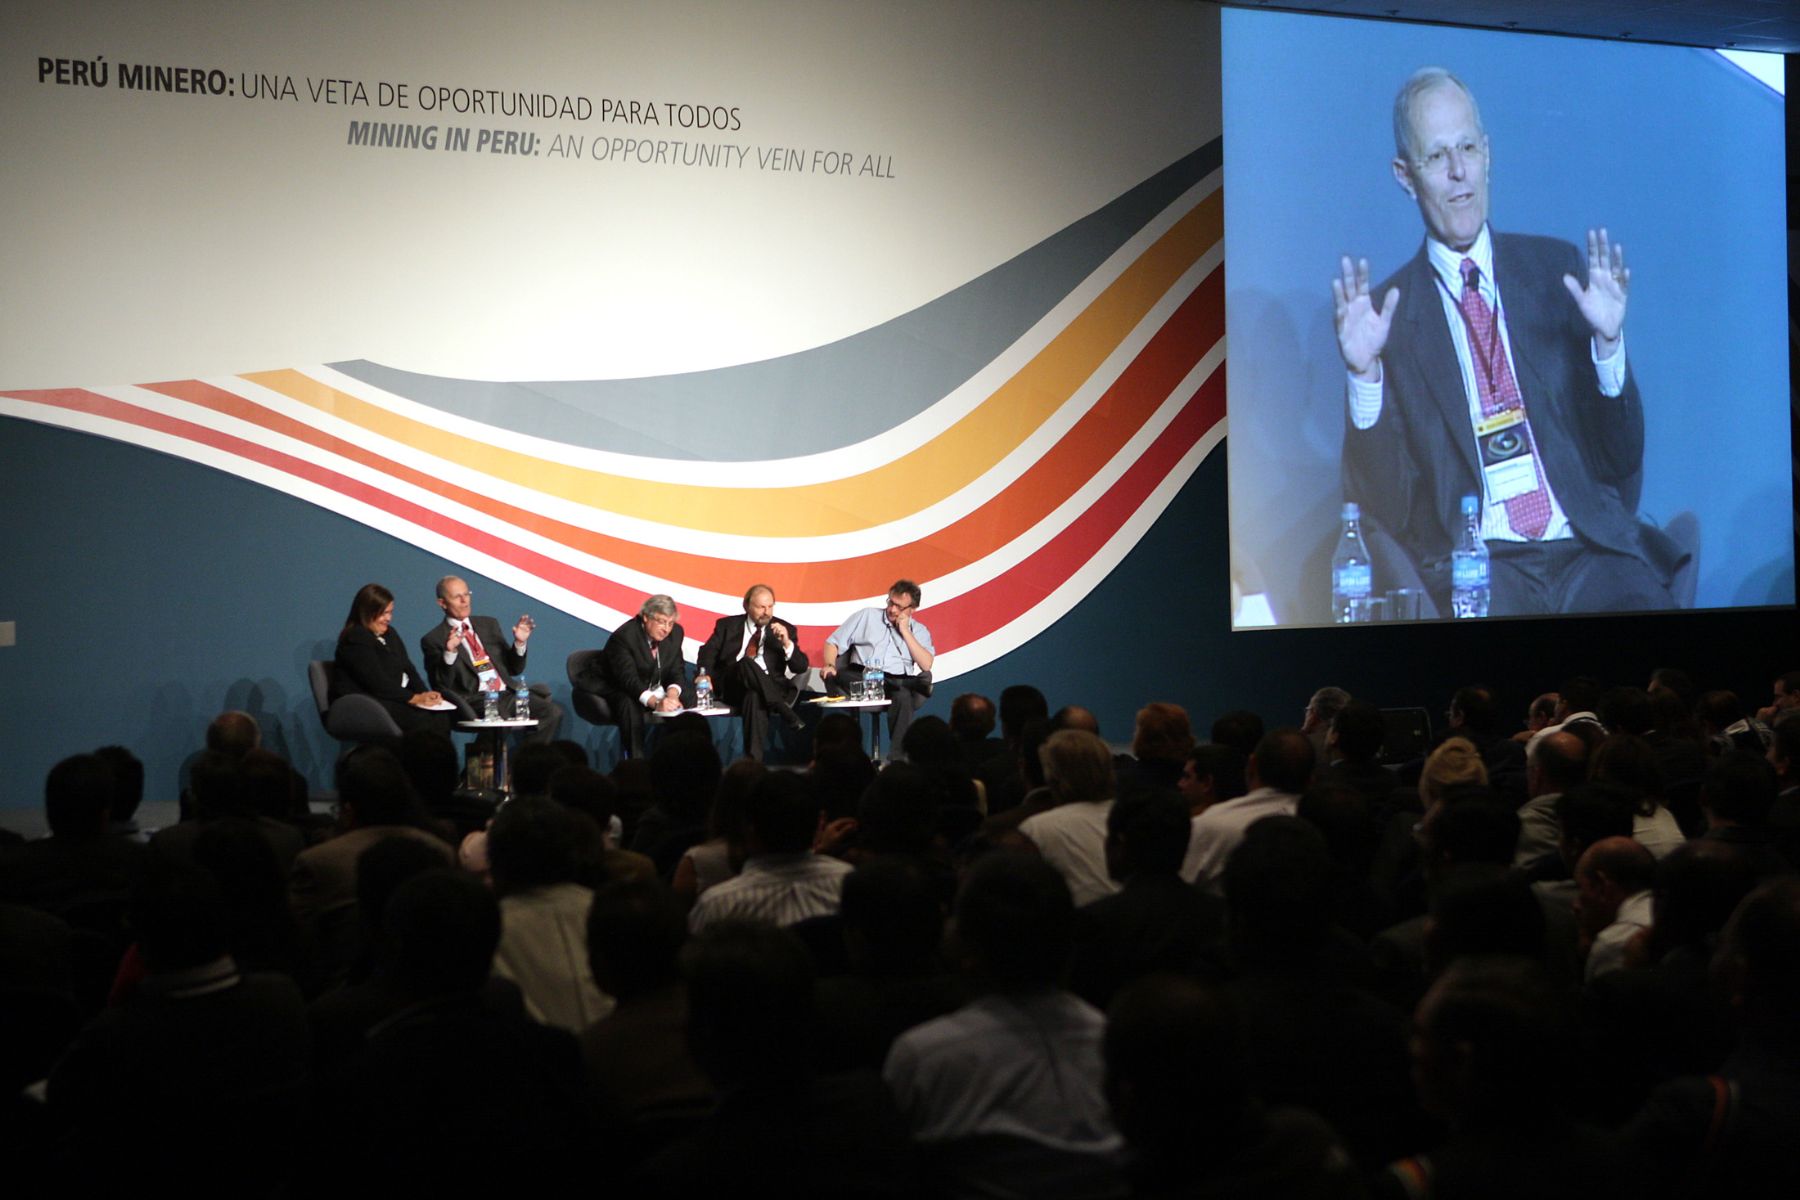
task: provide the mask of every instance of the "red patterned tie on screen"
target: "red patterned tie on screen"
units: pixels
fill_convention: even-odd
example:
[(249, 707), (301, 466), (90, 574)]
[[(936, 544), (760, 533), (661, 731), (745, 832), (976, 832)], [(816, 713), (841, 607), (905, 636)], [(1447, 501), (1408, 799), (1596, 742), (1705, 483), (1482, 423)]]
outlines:
[[(1492, 311), (1478, 288), (1480, 268), (1466, 256), (1461, 263), (1463, 290), (1460, 308), (1471, 332), (1471, 358), (1474, 362), (1483, 416), (1524, 409), (1505, 346), (1500, 337)], [(1541, 538), (1551, 519), (1550, 501), (1527, 414), (1524, 421), (1525, 437), (1533, 455), (1537, 486), (1533, 491), (1505, 500), (1510, 527), (1516, 532), (1532, 540)]]
[(754, 661), (759, 656), (762, 630), (761, 626), (753, 626), (753, 631), (742, 655), (742, 659)]

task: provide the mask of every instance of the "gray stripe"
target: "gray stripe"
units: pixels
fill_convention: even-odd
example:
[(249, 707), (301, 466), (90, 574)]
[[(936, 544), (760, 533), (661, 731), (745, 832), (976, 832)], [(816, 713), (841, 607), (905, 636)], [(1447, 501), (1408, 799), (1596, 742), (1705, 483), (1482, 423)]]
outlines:
[[(708, 461), (736, 461), (820, 453), (872, 437), (925, 410), (994, 359), (1169, 203), (1220, 165), (1222, 142), (1215, 140), (1012, 260), (910, 313), (834, 343), (774, 359), (706, 371), (642, 379), (519, 383), (467, 381), (420, 375), (361, 360), (330, 364), (348, 376), (452, 414), (572, 445), (640, 456)], [(752, 431), (741, 427), (745, 410), (767, 414)]]

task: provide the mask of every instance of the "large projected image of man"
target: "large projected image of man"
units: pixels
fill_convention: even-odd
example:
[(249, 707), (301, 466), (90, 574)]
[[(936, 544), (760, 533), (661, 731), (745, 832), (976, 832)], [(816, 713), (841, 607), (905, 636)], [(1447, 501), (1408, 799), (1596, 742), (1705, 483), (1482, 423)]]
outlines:
[(1461, 497), (1480, 499), (1480, 531), (1492, 558), (1492, 616), (1674, 608), (1669, 584), (1683, 554), (1667, 536), (1637, 518), (1644, 448), (1644, 414), (1623, 335), (1631, 282), (1623, 249), (1604, 229), (1589, 230), (1585, 252), (1552, 238), (1494, 232), (1487, 223), (1493, 154), (1473, 93), (1448, 70), (1428, 66), (1408, 79), (1394, 101), (1395, 181), (1418, 206), (1427, 237), (1415, 257), (1372, 291), (1367, 260), (1344, 257), (1332, 285), (1337, 341), (1348, 375), (1343, 469), (1345, 497), (1360, 504), (1365, 523), (1393, 538), (1447, 616), (1451, 552), (1462, 529)]

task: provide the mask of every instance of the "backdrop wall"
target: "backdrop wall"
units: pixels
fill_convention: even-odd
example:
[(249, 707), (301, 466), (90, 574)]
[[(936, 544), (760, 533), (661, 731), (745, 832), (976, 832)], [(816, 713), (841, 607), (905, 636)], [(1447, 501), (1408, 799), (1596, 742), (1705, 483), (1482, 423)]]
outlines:
[(1224, 426), (1224, 307), (1218, 13), (1204, 4), (1038, 0), (892, 3), (447, 4), (49, 4), (6, 5), (0, 71), (0, 271), (12, 283), (0, 332), (0, 616), (17, 638), (0, 649), (0, 807), (35, 808), (47, 767), (65, 755), (117, 740), (146, 758), (152, 799), (172, 799), (178, 768), (221, 708), (248, 707), (280, 750), (323, 786), (334, 754), (305, 693), (304, 663), (327, 654), (353, 591), (373, 578), (397, 592), (397, 626), (412, 643), (436, 614), (430, 587), (448, 569), (470, 578), (479, 612), (538, 618), (530, 674), (564, 692), (563, 657), (602, 639), (650, 590), (674, 593), (697, 638), (758, 578), (773, 582), (806, 647), (901, 574), (920, 579), (945, 681), (931, 707), (1024, 680), (1097, 711), (1109, 737), (1127, 738), (1133, 710), (1152, 697), (1188, 705), (1200, 728), (1229, 706), (1294, 720), (1312, 687), (1332, 681), (1387, 703), (1433, 703), (1467, 678), (1489, 678), (1520, 703), (1567, 668), (1634, 677), (1649, 658), (1674, 660), (1749, 691), (1794, 660), (1792, 613), (1430, 629), (1229, 633)]
[[(1185, 3), (723, 3), (442, 5), (199, 4), (152, 14), (130, 4), (8, 6), (0, 268), (22, 281), (0, 333), (7, 518), (19, 565), (0, 601), (18, 644), (1, 652), (23, 687), (5, 721), (4, 795), (27, 805), (54, 759), (109, 739), (132, 745), (160, 784), (222, 706), (254, 706), (319, 783), (331, 756), (302, 685), (305, 661), (326, 655), (353, 590), (375, 578), (399, 595), (397, 626), (414, 640), (435, 615), (430, 584), (452, 568), (474, 577), (478, 611), (539, 617), (532, 672), (559, 684), (567, 652), (598, 643), (652, 591), (675, 595), (694, 649), (751, 582), (770, 582), (809, 647), (900, 575), (921, 581), (945, 687), (1026, 647), (1084, 601), (1142, 538), (1223, 436), (1223, 304), (1217, 12)], [(1099, 649), (1038, 647), (1011, 671), (1059, 657), (1104, 675)]]

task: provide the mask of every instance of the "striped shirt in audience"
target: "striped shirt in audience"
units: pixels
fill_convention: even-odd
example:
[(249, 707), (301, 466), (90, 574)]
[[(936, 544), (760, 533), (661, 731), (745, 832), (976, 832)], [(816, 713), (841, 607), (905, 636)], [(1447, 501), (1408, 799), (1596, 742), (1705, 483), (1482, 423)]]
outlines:
[(763, 920), (784, 927), (812, 917), (836, 913), (843, 879), (853, 869), (847, 862), (827, 856), (804, 853), (756, 855), (747, 860), (740, 874), (713, 887), (700, 896), (689, 916), (690, 929), (697, 932), (710, 923), (727, 917)]

